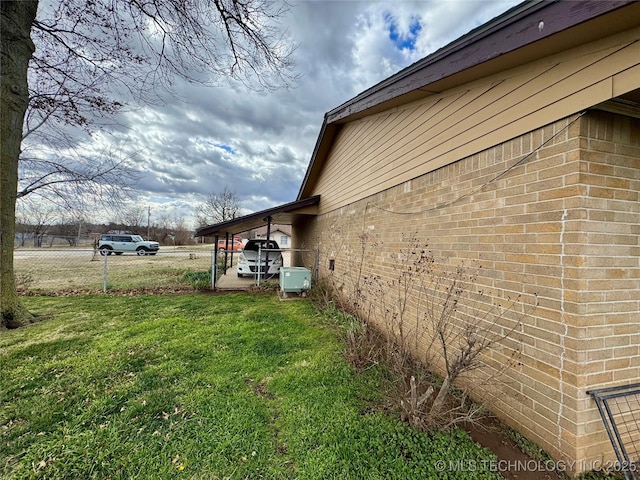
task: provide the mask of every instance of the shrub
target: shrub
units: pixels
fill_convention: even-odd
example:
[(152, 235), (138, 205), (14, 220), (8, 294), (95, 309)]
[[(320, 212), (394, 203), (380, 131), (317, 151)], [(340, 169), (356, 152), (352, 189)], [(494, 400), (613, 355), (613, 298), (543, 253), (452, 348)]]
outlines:
[[(524, 314), (520, 308), (520, 299), (507, 299), (505, 306), (492, 302), (478, 284), (479, 265), (452, 265), (437, 261), (427, 244), (420, 244), (414, 235), (404, 240), (405, 247), (391, 256), (393, 261), (393, 274), (385, 279), (376, 274), (368, 274), (365, 268), (372, 249), (377, 250), (382, 245), (368, 234), (361, 234), (357, 258), (349, 259), (354, 274), (348, 278), (330, 276), (319, 283), (312, 297), (320, 307), (338, 309), (345, 339), (347, 360), (359, 370), (380, 363), (384, 365), (389, 379), (388, 397), (390, 406), (399, 411), (404, 419), (421, 428), (445, 428), (461, 423), (475, 421), (486, 413), (482, 405), (472, 402), (467, 394), (456, 386), (460, 378), (485, 369), (484, 355), (494, 346), (501, 344), (519, 328)], [(495, 382), (507, 365), (503, 365), (501, 371), (473, 376), (472, 382)], [(520, 351), (514, 348), (511, 359), (515, 359)]]

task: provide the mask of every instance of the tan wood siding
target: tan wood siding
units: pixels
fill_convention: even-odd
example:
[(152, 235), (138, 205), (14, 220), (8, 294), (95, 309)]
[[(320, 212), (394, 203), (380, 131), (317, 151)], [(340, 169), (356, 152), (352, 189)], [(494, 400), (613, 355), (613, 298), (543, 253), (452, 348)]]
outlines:
[(490, 147), (627, 92), (640, 87), (640, 28), (588, 45), (422, 100), (344, 125), (336, 139), (312, 194), (322, 194), (321, 212), (326, 212), (384, 190)]

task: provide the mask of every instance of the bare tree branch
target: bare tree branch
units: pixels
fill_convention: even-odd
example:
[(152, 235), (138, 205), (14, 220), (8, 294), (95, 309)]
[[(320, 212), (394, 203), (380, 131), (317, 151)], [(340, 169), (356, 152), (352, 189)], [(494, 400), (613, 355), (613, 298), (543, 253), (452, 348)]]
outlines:
[(221, 192), (213, 193), (208, 196), (206, 200), (197, 207), (196, 216), (198, 223), (201, 226), (218, 223), (235, 218), (240, 212), (240, 206), (239, 199), (236, 193), (229, 189), (229, 187), (225, 187)]
[(0, 54), (2, 61), (2, 91), (0, 192), (0, 327), (19, 326), (28, 315), (18, 300), (13, 273), (13, 246), (15, 223), (15, 204), (17, 196), (38, 195), (62, 202), (73, 202), (85, 194), (103, 201), (112, 201), (120, 195), (116, 186), (127, 187), (126, 181), (134, 178), (128, 162), (118, 162), (107, 156), (96, 164), (96, 155), (74, 149), (79, 131), (89, 136), (99, 131), (106, 118), (112, 118), (129, 103), (160, 101), (159, 92), (170, 90), (176, 77), (203, 85), (216, 85), (222, 81), (241, 82), (245, 87), (257, 90), (271, 90), (289, 86), (298, 78), (292, 72), (291, 54), (296, 49), (278, 23), (289, 5), (268, 0), (71, 0), (47, 3), (36, 0), (4, 0), (0, 2), (2, 19)]

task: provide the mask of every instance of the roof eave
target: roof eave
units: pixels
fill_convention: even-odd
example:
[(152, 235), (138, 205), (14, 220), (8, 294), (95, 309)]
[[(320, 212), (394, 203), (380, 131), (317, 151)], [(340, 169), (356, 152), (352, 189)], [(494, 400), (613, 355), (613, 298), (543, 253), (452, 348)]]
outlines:
[[(460, 82), (473, 80), (473, 75), (487, 75), (487, 69), (477, 68), (474, 74), (473, 68), (488, 65), (498, 58), (509, 56), (514, 63), (525, 58), (518, 59), (519, 53), (527, 47), (544, 40), (548, 42), (547, 48), (568, 48), (559, 42), (553, 43), (550, 37), (631, 4), (635, 0), (587, 1), (553, 1), (535, 0), (523, 2), (430, 55), (366, 90), (350, 100), (325, 114), (323, 124), (298, 195), (298, 200), (312, 194), (312, 187), (322, 167), (322, 160), (328, 153), (334, 138), (341, 124), (422, 97), (437, 93), (443, 82), (449, 79), (459, 78)], [(604, 33), (594, 31), (594, 37)], [(582, 41), (575, 37), (574, 42)], [(438, 87), (431, 91), (430, 87)]]
[[(417, 90), (429, 91), (430, 85), (474, 67), (546, 39), (593, 19), (611, 12), (634, 2), (634, 0), (586, 1), (577, 2), (569, 1), (547, 1), (535, 0), (521, 3), (496, 18), (473, 30), (442, 48), (359, 94), (350, 100), (330, 111), (325, 116), (328, 124), (343, 121), (369, 109)], [(557, 45), (557, 49), (566, 49), (567, 45)]]

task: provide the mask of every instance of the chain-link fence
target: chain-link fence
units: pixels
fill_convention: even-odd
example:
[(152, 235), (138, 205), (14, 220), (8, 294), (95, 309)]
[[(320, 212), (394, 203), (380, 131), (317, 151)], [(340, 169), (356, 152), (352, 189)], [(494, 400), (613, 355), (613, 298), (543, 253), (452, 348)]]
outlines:
[(33, 249), (17, 248), (14, 253), (14, 269), (19, 292), (52, 293), (75, 291), (94, 291), (187, 288), (205, 288), (211, 286), (213, 257), (213, 253), (210, 245), (208, 248), (172, 247), (162, 247), (157, 255), (116, 254), (102, 255), (94, 248), (37, 248)]
[[(237, 290), (261, 284), (269, 279), (276, 282), (279, 278), (259, 275), (238, 276), (237, 267), (239, 253), (218, 251), (217, 260), (211, 245), (183, 247), (161, 247), (157, 255), (137, 255), (133, 253), (102, 255), (95, 248), (16, 248), (14, 252), (14, 268), (18, 290), (22, 293), (45, 294), (83, 292), (135, 291), (199, 289), (215, 288)], [(304, 255), (304, 261), (313, 265), (317, 260), (317, 251), (308, 250), (284, 250), (282, 252), (282, 267), (294, 266), (296, 253)]]

